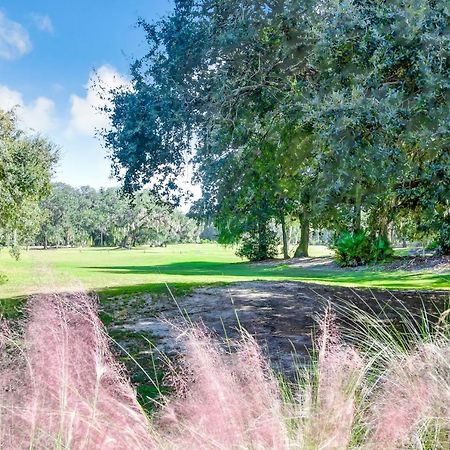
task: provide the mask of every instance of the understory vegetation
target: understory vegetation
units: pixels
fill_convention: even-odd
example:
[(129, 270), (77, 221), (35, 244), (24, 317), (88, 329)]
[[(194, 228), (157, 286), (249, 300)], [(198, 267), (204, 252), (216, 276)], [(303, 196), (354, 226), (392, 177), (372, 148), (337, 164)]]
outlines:
[(81, 294), (38, 296), (30, 300), (24, 329), (17, 334), (3, 326), (0, 381), (0, 439), (4, 448), (96, 448), (175, 449), (198, 448), (236, 449), (353, 448), (396, 449), (446, 448), (449, 442), (450, 404), (449, 364), (450, 340), (449, 311), (433, 316), (423, 312), (423, 317), (416, 319), (407, 311), (394, 321), (388, 314), (381, 319), (351, 307), (344, 307), (347, 327), (340, 329), (330, 306), (319, 321), (319, 333), (316, 338), (316, 353), (310, 365), (299, 369), (295, 382), (278, 379), (271, 370), (255, 340), (243, 331), (240, 341), (222, 343), (203, 329), (186, 325), (179, 333), (185, 344), (186, 353), (180, 363), (169, 367), (170, 376), (165, 381), (172, 392), (165, 396), (157, 383), (154, 413), (149, 417), (139, 406), (135, 394), (109, 349), (108, 338), (98, 318), (93, 299)]
[(388, 261), (392, 259), (394, 252), (387, 238), (382, 236), (369, 236), (363, 230), (353, 234), (348, 232), (341, 235), (337, 240), (333, 247), (335, 251), (337, 261), (343, 266), (357, 266), (370, 263), (378, 263)]

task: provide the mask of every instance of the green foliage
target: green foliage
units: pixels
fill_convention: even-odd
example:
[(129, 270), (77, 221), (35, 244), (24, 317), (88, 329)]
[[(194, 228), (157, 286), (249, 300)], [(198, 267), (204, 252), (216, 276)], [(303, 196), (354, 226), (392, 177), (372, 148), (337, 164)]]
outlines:
[(18, 257), (20, 244), (28, 244), (40, 225), (39, 202), (50, 193), (50, 181), (57, 158), (57, 153), (53, 145), (41, 137), (26, 134), (18, 128), (14, 115), (10, 113), (5, 113), (0, 110), (0, 243), (7, 244), (12, 250), (13, 255)]
[[(214, 222), (219, 234), (218, 239), (220, 243), (231, 244), (240, 244), (238, 254), (252, 260), (270, 259), (277, 255), (276, 247), (280, 244), (273, 229), (273, 222), (279, 220), (286, 202), (289, 202), (287, 189), (284, 190), (271, 156), (274, 150), (272, 145), (260, 146), (257, 151), (250, 142), (249, 144), (244, 146), (240, 154), (230, 156), (224, 165), (220, 183), (216, 187), (215, 197), (217, 202)], [(244, 173), (240, 168), (242, 167), (248, 167)]]
[(450, 255), (450, 223), (443, 223), (441, 226), (437, 243), (440, 252), (445, 255)]
[(236, 254), (241, 257), (246, 258), (251, 261), (260, 261), (275, 258), (278, 254), (278, 250), (280, 243), (277, 233), (271, 229), (266, 227), (264, 231), (258, 230), (254, 230), (253, 232), (247, 233), (242, 236), (242, 240)]
[(361, 230), (359, 232), (353, 233), (345, 232), (338, 238), (333, 246), (336, 255), (336, 259), (341, 266), (348, 267), (357, 266), (372, 263), (384, 262), (390, 260), (394, 253), (389, 241), (383, 236), (375, 237), (371, 236)]
[(364, 232), (361, 231), (353, 234), (348, 231), (338, 238), (333, 246), (336, 256), (336, 260), (343, 266), (357, 266), (363, 264), (365, 264), (370, 261), (371, 245), (367, 236)]
[(432, 241), (426, 245), (425, 249), (426, 251), (430, 251), (434, 252), (440, 249), (439, 243), (436, 241)]
[(379, 236), (372, 239), (372, 249), (371, 254), (372, 262), (384, 262), (388, 261), (392, 259), (394, 255), (394, 251), (388, 239), (384, 236)]
[(115, 170), (127, 189), (136, 190), (146, 183), (154, 183), (169, 200), (179, 196), (176, 177), (190, 162), (193, 154), (197, 180), (202, 184), (203, 198), (197, 205), (205, 220), (214, 218), (220, 240), (236, 243), (249, 231), (249, 221), (286, 223), (286, 218), (300, 218), (307, 234), (310, 225), (336, 230), (348, 229), (354, 232), (366, 227), (372, 235), (385, 235), (393, 223), (410, 222), (406, 227), (412, 238), (425, 237), (440, 240), (442, 252), (448, 252), (446, 224), (449, 220), (450, 178), (448, 80), (450, 76), (450, 64), (445, 52), (450, 42), (448, 32), (450, 17), (446, 1), (413, 0), (384, 2), (313, 0), (302, 2), (265, 3), (236, 0), (209, 1), (176, 0), (173, 13), (152, 24), (141, 22), (147, 38), (149, 52), (132, 66), (132, 90), (113, 92), (113, 107), (110, 112), (112, 128), (105, 136)]
[(8, 280), (7, 276), (3, 274), (0, 273), (0, 285), (3, 284), (5, 284)]
[(136, 193), (133, 197), (124, 197), (118, 189), (112, 188), (98, 191), (88, 187), (77, 189), (61, 183), (56, 183), (49, 198), (41, 204), (43, 223), (35, 242), (45, 247), (52, 246), (70, 245), (85, 246), (114, 246), (127, 247), (146, 244), (153, 245), (165, 245), (172, 243), (197, 242), (199, 233), (199, 228), (195, 221), (188, 218), (180, 212), (159, 204), (149, 192)]

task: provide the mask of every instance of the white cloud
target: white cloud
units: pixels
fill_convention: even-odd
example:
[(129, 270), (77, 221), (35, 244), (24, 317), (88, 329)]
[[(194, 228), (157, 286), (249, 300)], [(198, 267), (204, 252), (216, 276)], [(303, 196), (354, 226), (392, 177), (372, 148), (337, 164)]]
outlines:
[(94, 136), (96, 131), (103, 129), (108, 127), (108, 116), (100, 110), (102, 107), (109, 106), (108, 94), (113, 89), (124, 88), (128, 88), (129, 84), (125, 77), (118, 72), (114, 67), (107, 65), (103, 65), (98, 70), (91, 72), (86, 87), (86, 95), (82, 97), (75, 95), (70, 96), (71, 108), (71, 117), (69, 127), (69, 133), (79, 133), (88, 136)]
[(55, 104), (52, 100), (45, 97), (39, 97), (30, 104), (24, 106), (20, 117), (27, 126), (32, 129), (43, 133), (47, 133), (53, 130), (57, 126), (57, 121), (55, 111)]
[[(22, 130), (32, 130), (42, 133), (57, 145), (60, 149), (60, 158), (55, 179), (77, 186), (84, 185), (90, 185), (97, 188), (117, 185), (117, 181), (110, 178), (110, 163), (106, 158), (106, 152), (99, 141), (87, 133), (92, 131), (89, 127), (103, 125), (104, 118), (99, 119), (90, 105), (101, 105), (101, 100), (95, 95), (94, 82), (94, 76), (91, 75), (88, 85), (88, 90), (85, 98), (72, 95), (66, 105), (59, 109), (52, 99), (42, 96), (26, 102), (22, 93), (7, 86), (0, 84), (0, 108), (6, 110), (14, 109)], [(117, 74), (113, 69), (106, 67), (98, 71), (105, 84), (110, 87), (115, 86)], [(60, 90), (63, 86), (56, 86), (54, 90)], [(66, 114), (73, 111), (74, 114)]]
[[(89, 75), (85, 96), (72, 95), (68, 98), (68, 102), (57, 106), (53, 100), (44, 95), (26, 102), (22, 93), (7, 86), (0, 84), (0, 108), (7, 110), (14, 109), (23, 129), (31, 129), (44, 134), (61, 149), (59, 166), (57, 170), (56, 179), (76, 186), (89, 185), (98, 188), (102, 186), (116, 186), (118, 181), (110, 178), (110, 162), (106, 157), (107, 153), (98, 139), (93, 138), (96, 129), (108, 128), (108, 121), (106, 116), (100, 113), (97, 109), (108, 104), (102, 93), (114, 88), (130, 89), (130, 83), (112, 67), (105, 65)], [(185, 173), (181, 174), (178, 180), (180, 186), (192, 191), (195, 199), (200, 197), (200, 191), (198, 186), (192, 186), (190, 182), (192, 168), (190, 166)], [(52, 91), (62, 93), (65, 87), (58, 85), (52, 85)], [(183, 206), (182, 211), (188, 211), (190, 203)]]
[(20, 92), (10, 89), (6, 86), (0, 85), (0, 108), (8, 111), (18, 106), (23, 105), (23, 100), (22, 95)]
[(34, 23), (39, 30), (45, 32), (52, 34), (54, 31), (53, 23), (48, 15), (34, 14), (32, 14), (32, 18)]
[(0, 59), (12, 60), (20, 57), (31, 51), (32, 46), (30, 38), (28, 33), (22, 25), (7, 18), (5, 14), (0, 11)]
[(46, 134), (54, 130), (57, 125), (55, 107), (55, 103), (50, 99), (46, 97), (39, 97), (29, 103), (25, 102), (22, 95), (19, 91), (13, 90), (6, 86), (0, 84), (0, 108), (7, 110), (14, 109), (18, 119), (22, 127), (27, 129)]

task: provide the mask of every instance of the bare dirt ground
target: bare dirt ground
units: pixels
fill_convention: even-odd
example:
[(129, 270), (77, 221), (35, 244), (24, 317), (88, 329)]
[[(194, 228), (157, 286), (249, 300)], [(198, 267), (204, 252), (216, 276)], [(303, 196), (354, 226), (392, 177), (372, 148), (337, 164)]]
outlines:
[(419, 256), (398, 258), (391, 263), (385, 264), (380, 266), (380, 270), (407, 270), (411, 271), (424, 270), (429, 270), (438, 273), (450, 272), (450, 256), (438, 255), (434, 256)]
[[(419, 293), (413, 291), (391, 292), (382, 290), (354, 289), (293, 282), (243, 282), (222, 287), (196, 289), (192, 294), (177, 301), (165, 298), (153, 299), (149, 297), (134, 299), (135, 304), (115, 302), (120, 307), (115, 311), (107, 311), (115, 318), (109, 327), (113, 331), (128, 335), (142, 334), (155, 342), (159, 350), (170, 355), (182, 351), (182, 341), (176, 337), (180, 332), (173, 324), (183, 326), (183, 312), (193, 323), (202, 323), (209, 329), (223, 337), (237, 338), (240, 325), (253, 335), (263, 347), (274, 367), (290, 373), (297, 364), (301, 364), (307, 359), (312, 346), (312, 336), (317, 317), (321, 315), (328, 302), (338, 305), (350, 303), (367, 310), (371, 309), (377, 314), (386, 309), (386, 305), (392, 308), (391, 315), (395, 316), (395, 310), (403, 309), (402, 304), (407, 306), (409, 311), (419, 311), (423, 303), (432, 311), (435, 304), (442, 308), (449, 299), (449, 292), (423, 291)], [(148, 347), (140, 350), (143, 356), (148, 352)]]
[[(399, 270), (412, 271), (429, 270), (438, 273), (450, 272), (450, 256), (439, 255), (429, 256), (416, 255), (412, 256), (396, 257), (392, 262), (370, 266), (373, 269), (379, 271), (388, 271)], [(307, 269), (333, 271), (339, 272), (358, 271), (365, 270), (369, 266), (349, 267), (343, 268), (338, 265), (332, 257), (315, 257), (307, 258), (293, 258), (280, 263), (280, 260), (272, 260), (255, 263), (255, 265), (274, 266), (284, 265), (303, 269)]]

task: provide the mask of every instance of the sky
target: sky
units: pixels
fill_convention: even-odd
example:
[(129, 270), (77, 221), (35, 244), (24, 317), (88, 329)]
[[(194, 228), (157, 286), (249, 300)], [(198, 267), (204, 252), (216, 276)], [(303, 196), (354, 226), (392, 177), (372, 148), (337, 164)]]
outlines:
[(96, 188), (113, 186), (117, 184), (110, 176), (110, 165), (101, 142), (95, 135), (95, 130), (106, 125), (106, 119), (97, 112), (95, 107), (101, 104), (94, 81), (98, 76), (104, 85), (113, 87), (126, 84), (130, 63), (145, 52), (144, 33), (134, 25), (141, 16), (149, 22), (170, 12), (172, 5), (169, 0), (0, 0), (0, 108), (7, 109), (14, 108), (22, 128), (42, 134), (55, 143), (60, 149), (60, 161), (56, 170), (55, 179), (75, 186), (89, 185)]

